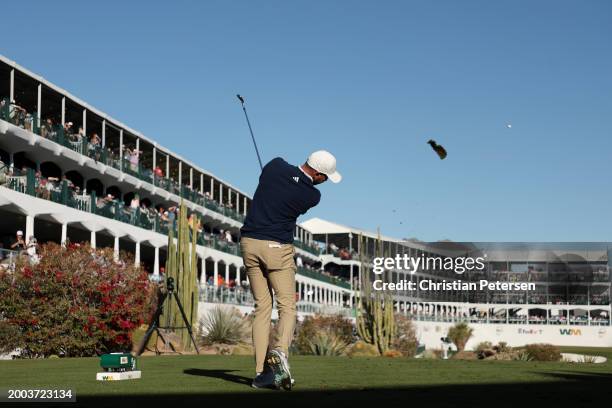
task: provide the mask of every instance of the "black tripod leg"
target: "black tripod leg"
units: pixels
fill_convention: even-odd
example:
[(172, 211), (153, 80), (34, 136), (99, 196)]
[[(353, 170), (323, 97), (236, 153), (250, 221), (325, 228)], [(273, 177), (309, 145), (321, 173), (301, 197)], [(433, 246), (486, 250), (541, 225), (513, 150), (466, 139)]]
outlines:
[(175, 291), (173, 293), (174, 297), (177, 303), (183, 319), (194, 346), (196, 350), (197, 354), (199, 354), (199, 350), (195, 341), (192, 330), (191, 326), (186, 316), (182, 305), (178, 296)]
[(140, 344), (136, 355), (139, 356), (141, 355), (153, 332), (157, 327), (159, 318), (163, 310), (163, 304), (167, 296), (167, 293), (163, 293), (159, 299), (156, 311), (152, 318), (148, 328)]

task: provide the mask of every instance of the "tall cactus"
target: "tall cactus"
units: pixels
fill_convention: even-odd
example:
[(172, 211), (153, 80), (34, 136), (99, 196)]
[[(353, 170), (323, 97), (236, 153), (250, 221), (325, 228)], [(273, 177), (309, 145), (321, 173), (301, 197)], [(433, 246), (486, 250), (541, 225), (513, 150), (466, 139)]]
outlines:
[[(194, 216), (191, 223), (187, 220), (187, 209), (182, 199), (177, 220), (177, 235), (175, 240), (173, 226), (169, 228), (168, 239), (168, 252), (166, 262), (166, 278), (173, 277), (175, 284), (175, 290), (180, 300), (190, 324), (193, 327), (197, 317), (199, 294), (197, 279), (197, 255), (196, 251), (198, 218)], [(184, 325), (178, 306), (170, 299), (164, 311), (165, 327), (183, 327)], [(183, 350), (191, 350), (192, 346), (190, 337), (187, 328), (182, 328), (178, 334), (181, 340)]]
[[(384, 354), (390, 347), (394, 337), (396, 328), (394, 318), (393, 298), (389, 293), (373, 290), (370, 277), (371, 273), (371, 265), (363, 250), (360, 253), (360, 263), (361, 285), (358, 304), (356, 321), (358, 333), (363, 340), (367, 343), (376, 346), (380, 354)], [(383, 242), (380, 238), (380, 232), (376, 241), (374, 257), (384, 256), (383, 251)], [(360, 246), (362, 249), (367, 247), (363, 243), (363, 236), (360, 234), (359, 238), (361, 242)], [(384, 273), (381, 277), (387, 278)]]

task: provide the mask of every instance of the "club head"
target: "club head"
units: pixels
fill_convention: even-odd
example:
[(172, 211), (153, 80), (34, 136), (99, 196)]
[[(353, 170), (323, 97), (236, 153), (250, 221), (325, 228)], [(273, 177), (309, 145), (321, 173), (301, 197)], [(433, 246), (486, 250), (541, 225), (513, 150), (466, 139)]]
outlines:
[(245, 102), (243, 97), (239, 94), (236, 94), (237, 97), (242, 104), (244, 104), (244, 102)]

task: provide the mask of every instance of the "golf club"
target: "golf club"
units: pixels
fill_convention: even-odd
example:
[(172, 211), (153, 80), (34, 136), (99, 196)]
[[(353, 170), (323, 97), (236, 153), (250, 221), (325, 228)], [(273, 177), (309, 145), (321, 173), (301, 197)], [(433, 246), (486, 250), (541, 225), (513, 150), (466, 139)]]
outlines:
[(263, 167), (261, 159), (251, 126), (246, 109), (244, 104), (245, 102), (244, 98), (239, 94), (236, 95), (240, 102), (242, 106), (244, 113), (249, 129), (252, 139), (257, 156), (261, 170), (263, 170)]

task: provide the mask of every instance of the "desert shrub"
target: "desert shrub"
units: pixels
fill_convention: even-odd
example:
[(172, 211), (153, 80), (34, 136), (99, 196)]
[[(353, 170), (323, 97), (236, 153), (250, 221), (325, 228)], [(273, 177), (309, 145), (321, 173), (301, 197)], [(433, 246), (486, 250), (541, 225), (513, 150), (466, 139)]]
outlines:
[(198, 331), (201, 343), (205, 345), (209, 345), (217, 343), (229, 345), (238, 344), (244, 341), (247, 334), (245, 321), (238, 310), (234, 308), (217, 306), (210, 310), (201, 318)]
[(509, 352), (513, 349), (505, 342), (500, 342), (495, 346), (492, 348), (498, 353), (502, 353)]
[(477, 353), (481, 352), (485, 350), (491, 350), (493, 349), (493, 345), (491, 342), (487, 341), (482, 341), (484, 342), (477, 343), (479, 344), (475, 347), (473, 351)]
[(549, 344), (529, 344), (524, 347), (524, 350), (531, 359), (535, 361), (560, 361), (562, 356), (559, 348), (553, 345)]
[(486, 357), (487, 360), (493, 360), (508, 361), (519, 360), (519, 353), (518, 351), (510, 350), (511, 351), (507, 351), (496, 353)]
[(372, 345), (360, 340), (355, 343), (349, 347), (346, 354), (351, 357), (369, 357), (380, 356), (378, 349), (375, 345)]
[(339, 315), (332, 315), (328, 316), (318, 315), (305, 317), (303, 321), (297, 325), (297, 332), (293, 347), (298, 354), (312, 354), (311, 345), (311, 339), (314, 339), (315, 335), (320, 332), (325, 332), (330, 333), (341, 339), (347, 345), (353, 343), (353, 325), (351, 321)]
[(518, 350), (517, 350), (515, 354), (513, 359), (519, 361), (532, 361), (533, 359), (526, 350), (522, 349)]
[(473, 335), (473, 329), (469, 327), (467, 323), (463, 322), (460, 322), (449, 328), (447, 336), (455, 345), (458, 351), (463, 351), (466, 344)]
[(454, 353), (451, 357), (451, 359), (460, 360), (476, 360), (479, 358), (477, 354), (477, 353), (469, 351), (459, 351), (461, 352)]
[[(87, 244), (70, 244), (65, 248), (51, 242), (39, 246), (39, 263), (30, 263), (28, 257), (17, 257), (14, 271), (0, 271), (0, 315), (8, 326), (0, 335), (0, 345), (11, 341), (22, 349), (20, 357), (30, 358), (54, 355), (61, 357), (92, 356), (97, 354), (119, 351), (130, 351), (132, 344), (131, 339), (132, 331), (149, 319), (156, 303), (155, 285), (150, 282), (145, 270), (135, 267), (133, 258), (122, 251), (118, 261), (114, 260), (113, 248), (93, 249)], [(11, 331), (10, 339), (3, 337)]]
[(342, 337), (331, 331), (319, 331), (310, 339), (307, 340), (310, 348), (310, 354), (322, 356), (336, 356), (343, 355), (349, 345)]
[(391, 345), (394, 350), (401, 352), (402, 355), (406, 357), (413, 357), (416, 353), (418, 342), (416, 335), (416, 330), (412, 321), (408, 317), (398, 314), (395, 317), (396, 330), (394, 338)]

